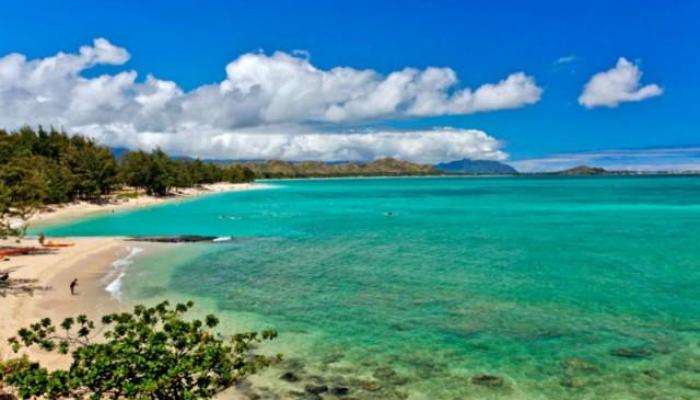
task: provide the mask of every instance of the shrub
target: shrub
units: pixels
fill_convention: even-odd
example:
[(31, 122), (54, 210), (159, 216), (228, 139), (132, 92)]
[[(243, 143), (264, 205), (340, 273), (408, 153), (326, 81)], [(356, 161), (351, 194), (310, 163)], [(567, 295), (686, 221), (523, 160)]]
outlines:
[[(185, 320), (182, 316), (194, 306), (192, 302), (171, 307), (167, 301), (154, 307), (136, 306), (133, 313), (117, 313), (104, 316), (101, 321), (101, 329), (96, 330), (96, 324), (83, 315), (66, 319), (57, 327), (47, 318), (18, 331), (18, 336), (8, 339), (15, 352), (24, 347), (37, 346), (43, 350), (72, 355), (72, 364), (68, 370), (49, 371), (38, 364), (25, 359), (15, 364), (4, 374), (6, 383), (14, 387), (22, 398), (37, 396), (52, 398), (71, 396), (76, 398), (151, 399), (206, 399), (231, 386), (241, 379), (278, 360), (281, 356), (270, 357), (253, 354), (253, 349), (257, 343), (275, 338), (276, 331), (237, 334), (227, 338), (213, 332), (219, 321), (215, 316), (209, 315), (203, 320)], [(99, 332), (104, 332), (94, 341)]]

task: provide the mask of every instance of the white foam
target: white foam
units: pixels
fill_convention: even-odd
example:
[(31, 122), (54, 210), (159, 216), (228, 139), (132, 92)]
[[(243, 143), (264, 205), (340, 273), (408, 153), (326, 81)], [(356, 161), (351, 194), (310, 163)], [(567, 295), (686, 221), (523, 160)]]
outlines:
[(127, 269), (129, 265), (133, 264), (133, 258), (143, 250), (142, 248), (134, 247), (130, 247), (128, 255), (113, 262), (111, 271), (105, 276), (104, 281), (109, 283), (105, 286), (105, 290), (113, 297), (119, 301), (121, 300), (122, 292), (122, 281)]

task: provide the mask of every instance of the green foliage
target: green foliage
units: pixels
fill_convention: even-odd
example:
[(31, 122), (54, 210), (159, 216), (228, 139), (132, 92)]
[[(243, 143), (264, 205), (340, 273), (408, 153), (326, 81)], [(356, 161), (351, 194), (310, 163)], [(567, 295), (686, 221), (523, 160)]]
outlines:
[(369, 162), (358, 162), (326, 163), (318, 161), (308, 161), (296, 163), (272, 160), (264, 162), (251, 162), (243, 164), (243, 167), (250, 169), (256, 176), (264, 178), (292, 178), (315, 177), (338, 177), (361, 176), (396, 176), (419, 175), (436, 175), (441, 173), (430, 165), (417, 164), (406, 161), (389, 158)]
[(75, 136), (71, 138), (72, 145), (65, 155), (65, 159), (70, 169), (75, 177), (76, 183), (73, 189), (78, 196), (82, 198), (98, 198), (103, 195), (111, 193), (113, 188), (117, 181), (117, 164), (113, 155), (109, 149), (104, 147), (95, 146), (93, 142), (80, 136)]
[(93, 140), (79, 135), (68, 136), (65, 132), (25, 127), (13, 132), (0, 131), (0, 198), (1, 222), (5, 228), (9, 210), (18, 215), (24, 215), (45, 204), (64, 203), (78, 199), (95, 200), (112, 193), (115, 188), (123, 184), (145, 189), (148, 194), (163, 196), (168, 194), (173, 187), (184, 188), (196, 185), (219, 182), (245, 182), (254, 180), (256, 176), (249, 168), (238, 165), (232, 166), (205, 163), (200, 160), (171, 160), (162, 150), (129, 152), (118, 162), (109, 148), (97, 145)]
[[(50, 371), (24, 358), (2, 371), (5, 382), (16, 389), (22, 398), (37, 396), (52, 398), (67, 396), (96, 399), (106, 398), (121, 399), (208, 399), (242, 379), (279, 360), (281, 356), (269, 357), (253, 354), (253, 349), (258, 343), (276, 338), (276, 331), (237, 334), (227, 338), (213, 332), (219, 322), (215, 316), (209, 315), (203, 320), (187, 320), (182, 317), (194, 305), (190, 303), (172, 306), (165, 302), (153, 307), (137, 306), (132, 313), (109, 314), (103, 317), (98, 330), (96, 324), (84, 316), (68, 318), (57, 327), (47, 318), (17, 332), (18, 336), (8, 340), (15, 351), (23, 347), (37, 346), (43, 350), (72, 355), (72, 364), (68, 370)], [(94, 336), (101, 332), (101, 336), (94, 342)]]
[(148, 195), (166, 195), (175, 182), (175, 169), (172, 163), (165, 153), (158, 149), (150, 153), (151, 154), (141, 151), (127, 153), (124, 158), (122, 164), (122, 172), (125, 183), (131, 186), (145, 189)]
[(139, 188), (143, 188), (149, 194), (162, 196), (168, 194), (172, 188), (185, 188), (205, 184), (220, 182), (240, 183), (253, 181), (256, 177), (255, 173), (249, 168), (238, 164), (230, 165), (222, 165), (211, 163), (205, 163), (198, 159), (194, 160), (171, 160), (162, 150), (157, 149), (150, 153), (140, 151), (127, 153), (123, 158), (121, 166), (122, 179), (128, 185)]
[(15, 132), (9, 133), (0, 130), (0, 181), (13, 191), (13, 200), (19, 203), (37, 205), (70, 201), (76, 198), (93, 199), (110, 193), (117, 182), (117, 163), (108, 148), (96, 145), (92, 140), (79, 136), (69, 136), (65, 133), (52, 129), (48, 132), (42, 128), (36, 130), (26, 127)]

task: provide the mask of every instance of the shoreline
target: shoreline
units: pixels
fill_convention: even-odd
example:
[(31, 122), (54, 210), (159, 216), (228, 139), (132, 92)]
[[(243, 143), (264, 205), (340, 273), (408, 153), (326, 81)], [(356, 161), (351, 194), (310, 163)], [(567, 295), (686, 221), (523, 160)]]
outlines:
[[(2, 313), (0, 320), (0, 360), (17, 357), (26, 354), (48, 368), (68, 367), (69, 357), (37, 350), (31, 350), (14, 354), (6, 340), (16, 335), (18, 330), (45, 317), (51, 318), (54, 323), (59, 323), (66, 317), (82, 314), (97, 320), (106, 313), (125, 311), (131, 306), (118, 300), (118, 281), (133, 256), (160, 250), (163, 244), (139, 242), (127, 242), (123, 237), (52, 237), (48, 240), (72, 245), (55, 249), (47, 253), (0, 258), (0, 271), (10, 271), (11, 284), (7, 288), (0, 287), (0, 309)], [(257, 183), (220, 183), (197, 188), (187, 189), (168, 197), (142, 196), (112, 201), (103, 205), (85, 202), (71, 203), (49, 211), (39, 212), (29, 219), (33, 229), (49, 224), (67, 222), (111, 212), (124, 211), (193, 199), (202, 196), (227, 192), (261, 189), (268, 185)], [(35, 237), (25, 237), (18, 242), (13, 239), (0, 240), (0, 246), (41, 247)], [(69, 283), (78, 278), (77, 295), (70, 295)], [(137, 248), (144, 251), (133, 251)]]
[[(12, 270), (10, 278), (14, 281), (0, 298), (0, 307), (4, 314), (0, 321), (0, 358), (8, 358), (20, 356), (22, 352), (15, 354), (7, 344), (7, 339), (17, 334), (17, 330), (47, 316), (59, 324), (65, 317), (85, 314), (92, 318), (97, 318), (106, 313), (120, 310), (121, 305), (104, 290), (103, 279), (116, 259), (124, 256), (128, 245), (117, 237), (108, 237), (96, 238), (87, 238), (63, 238), (62, 242), (71, 242), (74, 246), (59, 249), (53, 253), (16, 257), (2, 262), (2, 270)], [(65, 367), (69, 359), (65, 356), (30, 349), (26, 354), (46, 367), (52, 368)], [(69, 283), (77, 277), (78, 283), (75, 296), (70, 294)], [(36, 240), (25, 239), (20, 242), (20, 246), (36, 246)], [(0, 241), (0, 245), (18, 245), (13, 241)]]
[(193, 199), (208, 195), (231, 192), (262, 189), (269, 186), (264, 183), (249, 182), (251, 183), (220, 183), (204, 185), (198, 188), (189, 188), (176, 191), (172, 196), (160, 197), (141, 194), (137, 197), (120, 198), (113, 196), (104, 204), (81, 201), (71, 203), (55, 205), (48, 205), (42, 210), (31, 216), (27, 222), (31, 224), (30, 229), (35, 230), (49, 224), (62, 223), (112, 212), (126, 211)]

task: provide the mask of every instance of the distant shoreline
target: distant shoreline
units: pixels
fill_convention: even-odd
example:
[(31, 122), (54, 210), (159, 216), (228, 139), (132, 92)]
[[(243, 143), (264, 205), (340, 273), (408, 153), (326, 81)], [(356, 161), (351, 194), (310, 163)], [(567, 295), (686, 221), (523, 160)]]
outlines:
[(265, 184), (255, 183), (217, 183), (202, 186), (198, 188), (190, 188), (179, 190), (170, 196), (160, 197), (141, 194), (132, 198), (112, 198), (104, 204), (83, 201), (56, 205), (48, 205), (28, 219), (28, 223), (33, 230), (50, 224), (73, 221), (77, 219), (106, 214), (112, 212), (123, 211), (154, 206), (219, 193), (252, 190), (265, 188)]
[(622, 172), (608, 171), (610, 172), (599, 174), (562, 174), (558, 172), (541, 172), (525, 173), (503, 174), (480, 174), (458, 173), (447, 173), (435, 175), (389, 175), (365, 176), (361, 175), (357, 176), (301, 177), (289, 178), (270, 178), (258, 179), (254, 182), (262, 183), (271, 182), (287, 182), (313, 180), (351, 180), (355, 179), (370, 180), (397, 179), (433, 179), (456, 178), (484, 178), (533, 177), (553, 177), (564, 178), (587, 177), (675, 177), (684, 176), (693, 177), (700, 176), (700, 171), (680, 172)]

